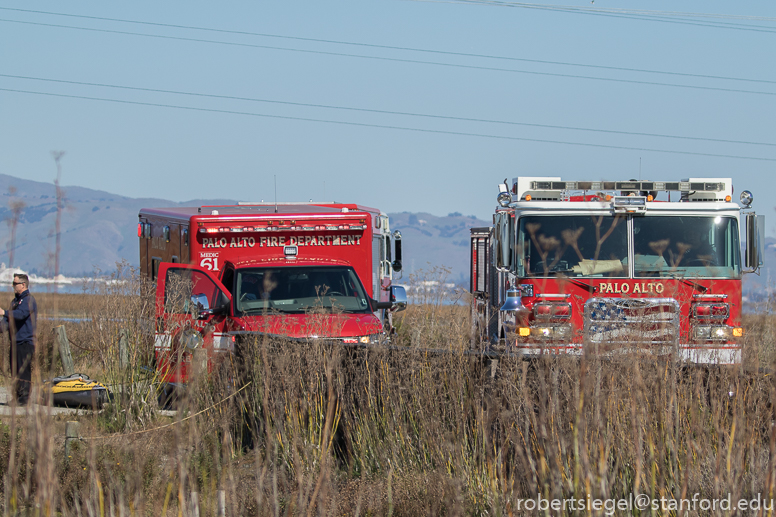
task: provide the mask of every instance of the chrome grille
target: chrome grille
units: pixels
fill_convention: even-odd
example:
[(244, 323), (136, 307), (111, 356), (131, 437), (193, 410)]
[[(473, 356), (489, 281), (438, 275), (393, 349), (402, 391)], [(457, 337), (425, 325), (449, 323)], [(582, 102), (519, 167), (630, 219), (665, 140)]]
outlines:
[(607, 347), (615, 347), (643, 345), (673, 348), (679, 341), (680, 309), (679, 303), (671, 298), (592, 298), (586, 302), (584, 310), (584, 341), (586, 345), (597, 345)]

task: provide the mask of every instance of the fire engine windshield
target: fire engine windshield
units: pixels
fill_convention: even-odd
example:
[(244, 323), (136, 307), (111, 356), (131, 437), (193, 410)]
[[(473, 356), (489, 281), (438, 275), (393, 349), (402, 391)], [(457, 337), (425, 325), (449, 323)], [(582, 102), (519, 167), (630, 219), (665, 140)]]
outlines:
[(520, 218), (516, 247), (518, 276), (554, 276), (559, 273), (568, 276), (599, 277), (627, 277), (628, 238), (626, 218), (620, 215), (593, 215), (563, 216), (554, 215), (550, 216), (524, 216)]
[(258, 313), (268, 310), (281, 313), (298, 314), (313, 310), (321, 310), (346, 313), (370, 313), (371, 311), (363, 286), (353, 268), (336, 266), (289, 266), (274, 268), (246, 268), (237, 271), (235, 299), (237, 313)]
[(686, 276), (728, 278), (739, 277), (741, 273), (739, 254), (739, 233), (736, 219), (731, 217), (711, 216), (702, 217), (694, 216), (679, 217), (675, 216), (647, 216), (633, 218), (634, 232), (634, 276), (639, 277), (682, 277)]

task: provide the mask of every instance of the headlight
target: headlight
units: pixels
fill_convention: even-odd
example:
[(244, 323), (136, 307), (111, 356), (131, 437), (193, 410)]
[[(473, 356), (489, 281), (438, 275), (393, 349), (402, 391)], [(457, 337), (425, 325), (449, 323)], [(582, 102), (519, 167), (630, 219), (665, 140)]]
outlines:
[(563, 325), (530, 326), (530, 328), (522, 327), (518, 329), (519, 335), (525, 337), (529, 336), (536, 339), (545, 340), (567, 340), (571, 338), (572, 330), (570, 325), (565, 324)]
[(693, 331), (694, 340), (699, 341), (726, 341), (732, 339), (734, 332), (733, 327), (725, 326), (696, 326)]
[(350, 337), (342, 338), (343, 343), (348, 344), (374, 344), (380, 342), (383, 334), (374, 334), (370, 335), (355, 337)]

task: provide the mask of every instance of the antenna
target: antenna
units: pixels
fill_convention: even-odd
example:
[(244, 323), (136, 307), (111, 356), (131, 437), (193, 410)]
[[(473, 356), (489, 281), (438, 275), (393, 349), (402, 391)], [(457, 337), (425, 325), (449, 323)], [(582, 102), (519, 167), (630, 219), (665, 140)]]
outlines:
[(277, 200), (277, 188), (276, 175), (273, 175), (274, 181), (275, 199), (275, 213), (279, 212), (278, 211)]
[(641, 179), (641, 169), (642, 159), (640, 156), (639, 161), (639, 182)]

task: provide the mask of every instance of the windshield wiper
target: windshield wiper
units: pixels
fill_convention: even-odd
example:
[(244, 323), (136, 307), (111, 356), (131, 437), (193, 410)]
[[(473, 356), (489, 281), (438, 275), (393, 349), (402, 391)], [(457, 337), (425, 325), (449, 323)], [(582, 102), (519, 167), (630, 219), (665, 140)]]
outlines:
[(572, 278), (568, 278), (566, 281), (575, 285), (579, 287), (585, 288), (587, 290), (591, 293), (594, 293), (598, 291), (598, 287)]
[(698, 290), (702, 293), (708, 292), (708, 288), (698, 283), (697, 283), (685, 278), (682, 278), (682, 282)]
[(675, 271), (671, 272), (665, 272), (660, 275), (663, 276), (668, 276), (675, 279), (679, 279), (683, 283), (703, 293), (708, 292), (708, 288), (698, 283), (688, 279), (682, 275)]

